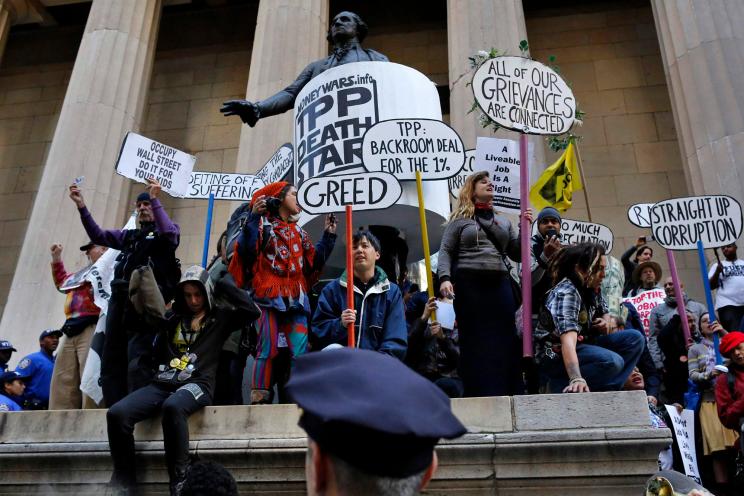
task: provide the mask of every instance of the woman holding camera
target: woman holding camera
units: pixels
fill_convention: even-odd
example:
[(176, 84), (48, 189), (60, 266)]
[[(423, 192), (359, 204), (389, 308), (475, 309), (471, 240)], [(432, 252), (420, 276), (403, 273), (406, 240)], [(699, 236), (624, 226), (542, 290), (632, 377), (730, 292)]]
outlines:
[(297, 188), (284, 181), (270, 184), (255, 192), (250, 203), (251, 212), (238, 238), (237, 255), (232, 258), (231, 272), (252, 277), (249, 286), (255, 302), (261, 307), (262, 313), (256, 324), (258, 335), (256, 355), (252, 378), (251, 404), (269, 403), (271, 399), (272, 374), (272, 361), (277, 356), (279, 347), (288, 347), (293, 363), (295, 358), (306, 352), (308, 339), (308, 319), (310, 308), (307, 291), (318, 278), (323, 267), (335, 244), (336, 221), (333, 215), (327, 216), (322, 239), (314, 246), (306, 232), (296, 224), (301, 210), (297, 201)]
[(464, 385), (466, 397), (513, 395), (523, 393), (520, 360), (521, 354), (515, 326), (516, 294), (509, 274), (507, 257), (517, 261), (521, 260), (519, 235), (508, 218), (495, 212), (493, 206), (494, 187), (487, 172), (483, 171), (468, 176), (458, 196), (458, 200), (444, 231), (438, 259), (438, 271), (441, 295), (454, 299), (454, 305), (457, 318), (461, 359), (459, 373)]

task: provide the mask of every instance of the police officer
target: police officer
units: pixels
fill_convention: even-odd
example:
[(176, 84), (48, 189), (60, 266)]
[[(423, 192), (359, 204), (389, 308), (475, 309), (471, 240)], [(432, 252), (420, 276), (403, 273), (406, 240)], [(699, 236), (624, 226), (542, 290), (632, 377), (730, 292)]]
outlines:
[(12, 355), (12, 353), (17, 351), (9, 341), (5, 340), (0, 340), (0, 373), (4, 373), (8, 368), (8, 363)]
[(8, 371), (0, 374), (0, 412), (15, 411), (21, 411), (22, 396), (25, 389), (25, 378), (15, 371)]
[(299, 424), (308, 433), (308, 450), (306, 460), (307, 491), (309, 495), (383, 495), (410, 496), (419, 494), (434, 474), (437, 466), (437, 458), (434, 448), (440, 438), (453, 439), (465, 434), (466, 429), (451, 412), (449, 398), (435, 385), (412, 371), (398, 360), (388, 355), (367, 350), (346, 348), (329, 350), (302, 356), (297, 359), (296, 368), (287, 386), (288, 394), (303, 409)]
[(59, 330), (49, 329), (42, 332), (39, 337), (40, 350), (25, 357), (17, 364), (16, 371), (29, 381), (24, 395), (24, 408), (35, 410), (48, 408), (50, 392), (50, 386), (55, 360), (54, 353), (59, 345), (59, 340), (63, 333)]

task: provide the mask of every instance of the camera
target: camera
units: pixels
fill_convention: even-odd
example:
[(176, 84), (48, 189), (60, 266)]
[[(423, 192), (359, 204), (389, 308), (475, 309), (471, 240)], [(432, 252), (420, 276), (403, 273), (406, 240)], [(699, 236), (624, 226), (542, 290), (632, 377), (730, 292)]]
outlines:
[(552, 238), (554, 235), (559, 240), (561, 239), (560, 235), (556, 229), (548, 229), (545, 233), (545, 238), (546, 240)]
[(281, 206), (282, 202), (281, 200), (275, 197), (270, 197), (266, 199), (266, 209), (272, 212), (277, 212)]

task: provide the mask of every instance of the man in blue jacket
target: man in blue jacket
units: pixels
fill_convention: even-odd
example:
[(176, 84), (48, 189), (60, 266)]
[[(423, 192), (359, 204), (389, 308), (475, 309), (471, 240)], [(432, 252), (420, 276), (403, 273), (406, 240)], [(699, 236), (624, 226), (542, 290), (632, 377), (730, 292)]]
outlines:
[(354, 310), (350, 309), (347, 303), (347, 276), (345, 272), (337, 279), (328, 284), (322, 291), (312, 321), (312, 331), (321, 349), (333, 344), (346, 346), (348, 325), (354, 322), (357, 347), (389, 354), (401, 360), (405, 357), (407, 346), (407, 331), (404, 314), (404, 306), (401, 291), (397, 286), (389, 281), (384, 271), (375, 265), (380, 256), (380, 242), (370, 231), (363, 230), (355, 233), (352, 240), (354, 264)]

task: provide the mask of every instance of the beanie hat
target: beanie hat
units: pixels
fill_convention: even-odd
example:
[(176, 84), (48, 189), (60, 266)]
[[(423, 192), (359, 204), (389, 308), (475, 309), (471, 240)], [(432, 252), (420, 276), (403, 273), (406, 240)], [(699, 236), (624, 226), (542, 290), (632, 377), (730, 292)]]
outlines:
[(280, 181), (278, 182), (271, 183), (256, 191), (253, 195), (249, 205), (252, 208), (256, 200), (261, 196), (271, 197), (275, 197), (280, 194), (283, 189), (289, 185), (289, 183), (285, 181)]
[(739, 344), (744, 343), (744, 333), (737, 331), (731, 331), (726, 335), (722, 337), (719, 345), (719, 349), (721, 354), (725, 355), (734, 350)]
[(136, 199), (136, 203), (144, 202), (145, 201), (150, 202), (151, 198), (148, 192), (143, 192), (138, 195)]
[(562, 219), (560, 214), (558, 210), (552, 207), (544, 207), (539, 213), (537, 219), (538, 225), (544, 218), (555, 218), (560, 222)]

